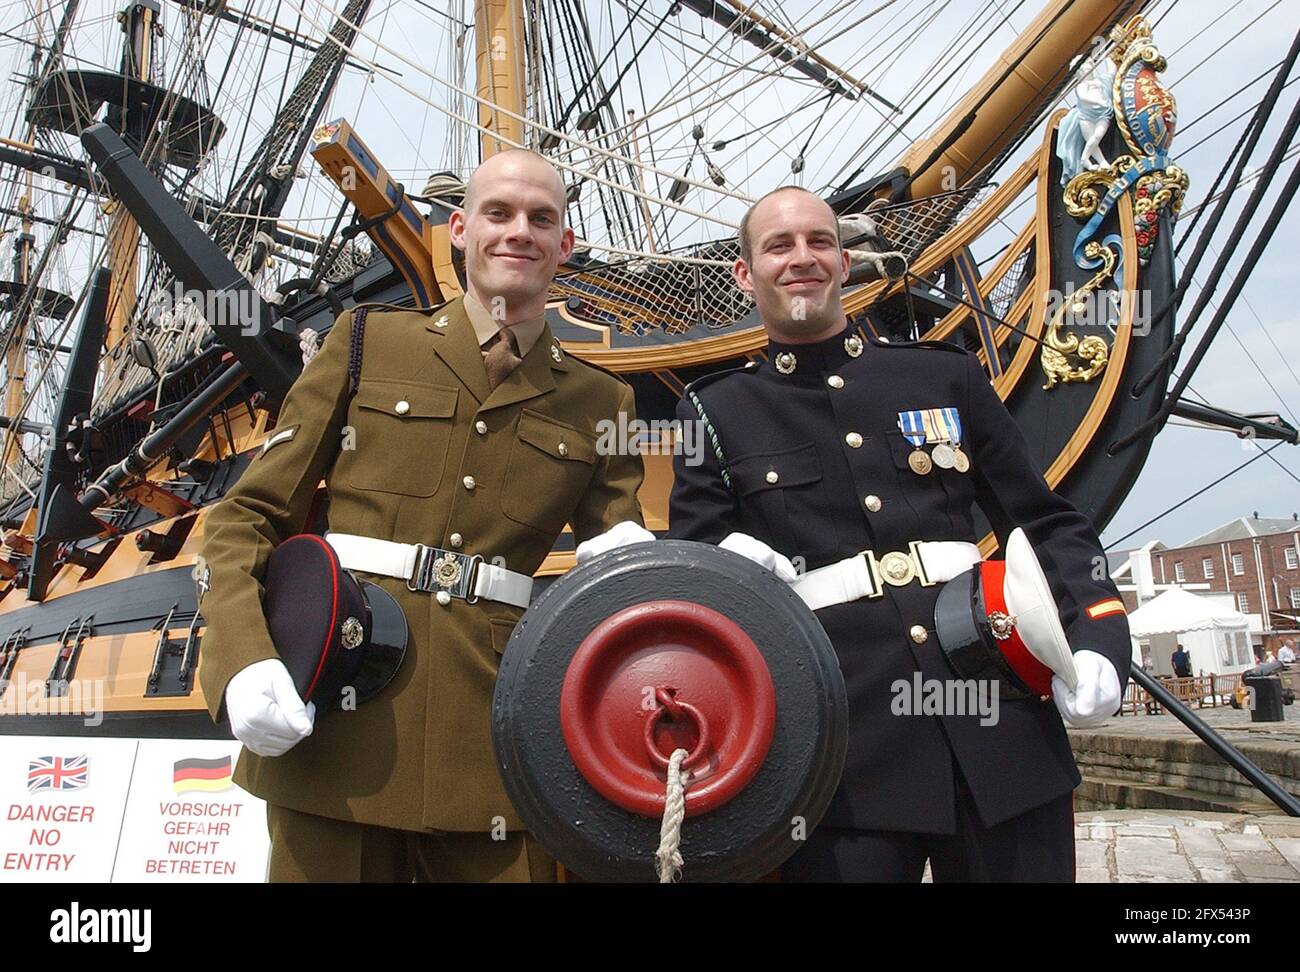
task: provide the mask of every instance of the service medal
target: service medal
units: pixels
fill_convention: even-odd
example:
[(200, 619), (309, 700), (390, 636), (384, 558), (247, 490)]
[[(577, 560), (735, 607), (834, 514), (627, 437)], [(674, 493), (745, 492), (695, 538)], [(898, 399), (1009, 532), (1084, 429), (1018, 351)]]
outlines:
[(925, 475), (930, 473), (932, 468), (931, 458), (923, 450), (918, 448), (909, 454), (908, 459), (908, 463), (913, 472), (919, 475)]
[(950, 469), (954, 468), (956, 461), (954, 452), (951, 446), (945, 442), (939, 442), (933, 448), (930, 457), (934, 464), (944, 469)]
[(965, 473), (969, 471), (971, 463), (967, 455), (959, 447), (955, 447), (953, 451), (954, 455), (954, 468), (960, 473)]

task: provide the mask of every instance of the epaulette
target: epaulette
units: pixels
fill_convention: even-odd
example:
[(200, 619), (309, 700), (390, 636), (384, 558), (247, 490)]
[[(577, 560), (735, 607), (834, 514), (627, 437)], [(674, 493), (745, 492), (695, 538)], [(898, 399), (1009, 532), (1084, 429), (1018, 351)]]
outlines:
[(902, 341), (892, 341), (879, 338), (881, 346), (889, 348), (929, 348), (964, 354), (968, 353), (964, 347), (944, 341), (934, 340)]
[[(564, 352), (570, 360), (578, 363), (585, 367), (605, 374), (615, 379), (621, 384), (630, 385), (626, 378), (620, 374), (583, 358), (566, 349)], [(557, 339), (556, 344), (560, 344)]]
[(751, 373), (759, 367), (759, 361), (749, 361), (743, 365), (710, 373), (694, 380), (685, 387), (684, 395), (698, 390), (724, 377), (740, 373)]
[(682, 395), (689, 400), (699, 415), (719, 464), (720, 474), (725, 486), (731, 490), (732, 485), (718, 433), (708, 416), (702, 402), (696, 393), (705, 386), (712, 383), (725, 376), (740, 373), (751, 373), (759, 367), (758, 362), (751, 361), (742, 366), (712, 373), (701, 377), (687, 384)]
[(380, 302), (366, 302), (357, 304), (350, 309), (354, 311), (364, 307), (370, 312), (389, 311), (418, 313), (426, 316), (430, 316), (448, 306), (453, 301), (449, 300), (437, 305), (431, 305), (422, 307)]

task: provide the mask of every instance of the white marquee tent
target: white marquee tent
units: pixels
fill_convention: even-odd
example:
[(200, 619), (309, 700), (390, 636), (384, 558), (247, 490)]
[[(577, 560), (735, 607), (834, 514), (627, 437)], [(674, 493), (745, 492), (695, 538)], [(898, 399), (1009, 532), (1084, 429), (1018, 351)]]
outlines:
[(1189, 655), (1193, 674), (1213, 673), (1224, 674), (1242, 671), (1255, 664), (1250, 642), (1248, 617), (1228, 605), (1174, 586), (1163, 592), (1133, 612), (1128, 618), (1134, 647), (1133, 661), (1136, 666), (1144, 664), (1156, 674), (1172, 674), (1171, 654), (1181, 643)]

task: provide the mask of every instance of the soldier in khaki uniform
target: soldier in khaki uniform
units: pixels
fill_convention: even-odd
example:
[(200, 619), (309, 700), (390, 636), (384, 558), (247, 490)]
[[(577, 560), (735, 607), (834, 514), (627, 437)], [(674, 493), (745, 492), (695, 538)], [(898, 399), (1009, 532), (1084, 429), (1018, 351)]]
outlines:
[[(235, 779), (267, 802), (272, 845), (271, 880), (554, 880), (554, 862), (526, 835), (497, 778), (490, 738), (490, 705), (499, 658), (527, 599), (527, 583), (567, 521), (589, 550), (648, 538), (635, 495), (644, 475), (639, 455), (598, 455), (598, 422), (634, 418), (633, 390), (621, 380), (564, 354), (544, 321), (546, 292), (557, 266), (573, 249), (573, 232), (564, 226), (564, 184), (549, 163), (530, 152), (512, 151), (494, 156), (476, 172), (450, 225), (452, 241), (466, 252), (468, 296), (427, 311), (375, 308), (367, 313), (360, 383), (349, 398), (347, 372), (354, 311), (341, 316), (284, 401), (274, 436), (206, 521), (204, 554), (210, 574), (201, 680), (215, 719), (227, 714), (244, 747)], [(271, 641), (262, 611), (260, 579), (274, 546), (302, 530), (320, 479), (329, 485), (329, 535), (351, 535), (364, 557), (416, 543), (502, 565), (516, 603), (410, 590), (406, 579), (360, 569), (340, 552), (343, 565), (394, 595), (406, 615), (410, 633), (406, 658), (393, 681), (374, 699), (316, 720), (313, 705), (303, 705)]]

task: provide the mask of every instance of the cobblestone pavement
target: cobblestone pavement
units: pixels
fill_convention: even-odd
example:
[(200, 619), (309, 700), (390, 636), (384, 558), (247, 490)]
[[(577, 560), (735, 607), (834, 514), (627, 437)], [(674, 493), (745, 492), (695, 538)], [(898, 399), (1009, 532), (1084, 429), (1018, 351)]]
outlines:
[(1300, 882), (1300, 819), (1277, 815), (1267, 817), (1196, 812), (1127, 810), (1119, 811), (1087, 811), (1076, 814), (1076, 856), (1077, 880), (1081, 883), (1180, 882)]
[[(1076, 879), (1078, 883), (1249, 883), (1300, 882), (1300, 818), (1209, 813), (1136, 810), (1076, 812)], [(922, 883), (932, 880), (927, 864)]]
[[(1275, 740), (1300, 745), (1300, 705), (1283, 706), (1284, 722), (1251, 722), (1249, 710), (1221, 706), (1191, 709), (1195, 714), (1230, 741), (1238, 745), (1247, 741)], [(1138, 715), (1128, 714), (1112, 717), (1095, 730), (1111, 734), (1134, 735), (1191, 735), (1191, 731), (1175, 717), (1165, 712), (1158, 715), (1148, 715), (1140, 710)]]

